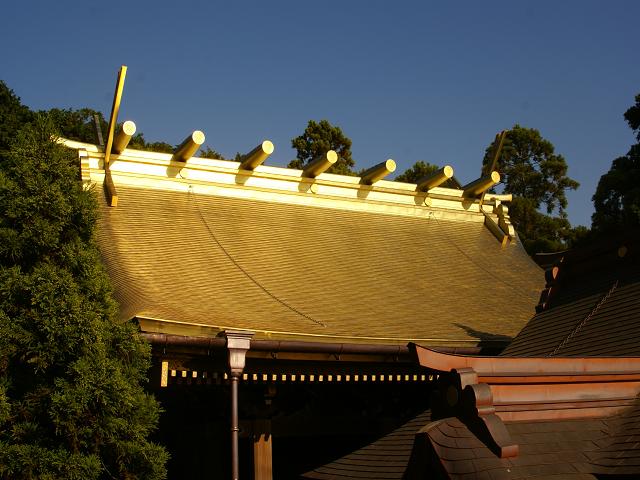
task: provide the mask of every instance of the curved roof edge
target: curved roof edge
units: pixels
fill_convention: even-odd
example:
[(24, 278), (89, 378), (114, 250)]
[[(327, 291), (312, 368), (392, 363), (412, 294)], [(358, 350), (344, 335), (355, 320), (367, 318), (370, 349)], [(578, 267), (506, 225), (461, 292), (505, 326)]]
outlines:
[(472, 368), (480, 377), (509, 376), (537, 376), (542, 375), (572, 377), (619, 374), (637, 376), (640, 380), (640, 357), (509, 357), (505, 356), (497, 357), (484, 357), (457, 355), (443, 353), (411, 343), (410, 348), (417, 363), (424, 367), (443, 372), (468, 368)]

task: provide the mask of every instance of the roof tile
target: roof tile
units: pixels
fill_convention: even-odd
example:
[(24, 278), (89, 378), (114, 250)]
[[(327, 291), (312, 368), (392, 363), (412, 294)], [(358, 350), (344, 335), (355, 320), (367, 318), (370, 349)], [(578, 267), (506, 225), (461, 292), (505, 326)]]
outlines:
[(543, 275), (519, 245), (503, 249), (482, 223), (354, 211), (119, 186), (119, 207), (108, 208), (103, 200), (98, 242), (114, 285), (123, 318), (136, 316), (224, 328), (237, 328), (272, 333), (271, 338), (290, 335), (308, 336), (312, 339), (348, 338), (353, 342), (406, 343), (407, 339), (425, 343), (473, 344), (493, 340), (503, 341), (516, 334), (529, 318), (543, 282)]

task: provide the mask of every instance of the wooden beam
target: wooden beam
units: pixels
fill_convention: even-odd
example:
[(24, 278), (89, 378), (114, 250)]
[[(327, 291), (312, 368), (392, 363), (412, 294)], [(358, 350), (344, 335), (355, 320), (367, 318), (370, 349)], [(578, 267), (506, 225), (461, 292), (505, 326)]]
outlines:
[(116, 207), (118, 203), (118, 197), (117, 193), (116, 188), (111, 175), (111, 171), (107, 169), (105, 173), (104, 184), (105, 195), (106, 195), (108, 205), (112, 207)]
[(463, 189), (464, 191), (463, 196), (467, 197), (471, 197), (476, 196), (484, 192), (500, 181), (500, 174), (496, 171), (492, 171), (491, 174), (480, 178), (464, 186)]
[(116, 85), (112, 107), (108, 130), (107, 141), (105, 149), (104, 164), (104, 169), (108, 170), (110, 159), (111, 150), (113, 145), (114, 135), (119, 110), (122, 96), (127, 67), (123, 65), (120, 69), (117, 80)]
[(314, 178), (324, 172), (337, 162), (338, 157), (336, 152), (334, 150), (330, 150), (325, 153), (316, 157), (310, 162), (306, 166), (303, 171), (303, 177)]
[(99, 116), (98, 114), (94, 114), (93, 117), (97, 143), (99, 146), (104, 147), (103, 133), (101, 129), (100, 121)]
[(272, 480), (272, 445), (271, 424), (271, 420), (255, 420), (253, 426), (253, 442), (254, 480)]
[(272, 142), (268, 140), (266, 140), (256, 147), (249, 153), (244, 156), (241, 161), (240, 168), (247, 170), (253, 170), (260, 165), (272, 154), (274, 150), (274, 146)]
[(386, 176), (395, 171), (396, 167), (395, 160), (389, 159), (365, 171), (361, 178), (361, 183), (368, 185), (372, 185)]
[(113, 153), (120, 154), (126, 149), (129, 142), (136, 131), (136, 126), (133, 121), (127, 120), (123, 124), (118, 131), (116, 135), (114, 140), (112, 149)]
[(498, 146), (495, 152), (490, 169), (487, 171), (492, 172), (496, 169), (499, 158), (500, 158), (505, 139), (506, 139), (507, 131), (503, 130), (496, 135), (494, 142), (496, 141), (498, 142)]
[(183, 141), (176, 149), (173, 156), (172, 160), (177, 161), (185, 162), (191, 158), (205, 141), (205, 136), (202, 131), (196, 130)]
[[(508, 131), (504, 130), (496, 135), (496, 141), (498, 141), (498, 146), (494, 155), (492, 163), (490, 167), (489, 172), (494, 172), (497, 166), (498, 160), (499, 160), (506, 137), (507, 132)], [(484, 202), (486, 193), (487, 190), (483, 191), (479, 203), (481, 207)]]
[(505, 247), (508, 243), (510, 239), (508, 235), (500, 228), (499, 224), (494, 221), (494, 220), (490, 215), (483, 211), (485, 219), (484, 224), (500, 243), (501, 247)]
[(163, 387), (167, 387), (168, 385), (168, 366), (169, 362), (167, 361), (162, 361), (161, 364), (161, 377), (160, 386)]
[(485, 200), (490, 201), (511, 202), (512, 202), (513, 198), (513, 195), (509, 193), (509, 194), (486, 193), (485, 198)]
[(446, 165), (435, 172), (419, 180), (417, 184), (417, 191), (425, 191), (436, 187), (440, 185), (452, 177), (454, 173), (453, 167)]

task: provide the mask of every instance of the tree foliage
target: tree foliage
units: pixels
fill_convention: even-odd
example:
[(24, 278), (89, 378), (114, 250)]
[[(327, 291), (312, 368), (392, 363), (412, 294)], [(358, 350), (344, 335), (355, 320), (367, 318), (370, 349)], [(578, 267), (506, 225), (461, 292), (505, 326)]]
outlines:
[(109, 283), (94, 242), (94, 228), (97, 210), (93, 193), (83, 189), (79, 181), (75, 155), (54, 141), (53, 117), (39, 116), (15, 135), (9, 150), (0, 160), (0, 479), (62, 478), (69, 479), (135, 478), (164, 479), (167, 455), (164, 449), (146, 440), (157, 424), (160, 409), (155, 400), (142, 389), (150, 359), (149, 346), (137, 336), (134, 326), (115, 322), (116, 307), (111, 299)]
[(620, 230), (627, 228), (640, 226), (640, 94), (635, 97), (635, 104), (626, 111), (624, 116), (639, 142), (633, 145), (625, 156), (614, 159), (608, 172), (600, 177), (593, 199), (595, 212), (592, 216), (592, 228), (597, 233)]
[(198, 155), (204, 158), (227, 160), (223, 155), (207, 145), (207, 146), (201, 148), (199, 151)]
[[(536, 129), (526, 128), (517, 124), (507, 132), (503, 147), (497, 166), (505, 192), (530, 200), (536, 209), (544, 208), (549, 215), (556, 210), (562, 215), (567, 206), (566, 190), (575, 190), (580, 184), (567, 176), (568, 167), (563, 156), (555, 153), (554, 147), (548, 140), (544, 139)], [(483, 161), (483, 173), (488, 173), (498, 143), (494, 141), (487, 149)]]
[[(565, 213), (567, 205), (566, 191), (576, 189), (580, 184), (566, 175), (568, 167), (563, 156), (555, 153), (554, 146), (540, 135), (539, 130), (522, 127), (517, 124), (507, 134), (496, 168), (500, 173), (504, 187), (504, 192), (514, 194), (514, 199), (510, 208), (511, 219), (526, 250), (531, 254), (540, 251), (555, 251), (564, 249), (574, 235)], [(487, 148), (483, 162), (483, 173), (487, 174), (495, 155), (497, 139)], [(541, 207), (546, 211), (546, 215), (540, 212)]]
[(640, 93), (635, 98), (635, 104), (632, 106), (625, 112), (624, 117), (628, 123), (631, 129), (635, 132), (637, 140), (640, 142)]
[(0, 79), (0, 155), (4, 154), (8, 148), (10, 139), (14, 137), (17, 131), (26, 123), (30, 122), (33, 118), (33, 114), (29, 108), (23, 105), (20, 100), (8, 86)]
[(393, 180), (397, 181), (409, 183), (417, 183), (421, 179), (437, 171), (440, 167), (431, 163), (422, 161), (417, 161), (414, 165), (398, 176)]
[(335, 150), (338, 156), (338, 161), (327, 172), (348, 175), (356, 175), (353, 171), (356, 162), (352, 159), (351, 148), (352, 142), (342, 131), (339, 127), (331, 125), (330, 121), (324, 120), (317, 122), (310, 120), (303, 134), (293, 139), (292, 140), (292, 147), (297, 150), (297, 154), (296, 159), (291, 161), (288, 165), (289, 168), (303, 169), (308, 163), (316, 157), (325, 153), (329, 150)]
[(174, 153), (175, 147), (165, 142), (148, 142), (146, 141), (142, 132), (139, 132), (133, 135), (129, 143), (128, 148), (147, 151), (151, 151), (165, 153)]
[(566, 216), (554, 216), (542, 213), (535, 207), (535, 203), (530, 199), (515, 196), (509, 206), (509, 214), (525, 249), (530, 255), (540, 252), (552, 252), (564, 250), (570, 245), (573, 237), (573, 230)]
[(72, 109), (62, 109), (54, 108), (45, 112), (48, 115), (62, 137), (74, 140), (93, 144), (98, 143), (94, 116), (97, 116), (102, 131), (105, 136), (103, 141), (106, 141), (106, 133), (108, 128), (108, 124), (101, 112), (92, 109), (84, 108), (76, 110)]

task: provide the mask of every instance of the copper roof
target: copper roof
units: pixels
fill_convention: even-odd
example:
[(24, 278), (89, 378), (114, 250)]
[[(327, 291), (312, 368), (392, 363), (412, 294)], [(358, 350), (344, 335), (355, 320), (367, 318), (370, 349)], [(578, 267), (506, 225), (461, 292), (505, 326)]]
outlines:
[(316, 468), (312, 471), (305, 473), (302, 477), (316, 479), (327, 480), (339, 478), (351, 479), (402, 479), (409, 463), (416, 433), (430, 422), (431, 411), (426, 410), (390, 433), (368, 445), (328, 464)]
[(503, 459), (497, 457), (457, 418), (453, 417), (431, 422), (428, 410), (391, 433), (367, 446), (304, 474), (303, 477), (324, 480), (343, 478), (347, 479), (372, 478), (392, 480), (409, 478), (492, 479), (556, 478), (575, 480), (595, 480), (595, 476), (591, 474), (597, 465), (591, 465), (591, 456), (595, 460), (600, 454), (599, 444), (609, 443), (606, 432), (608, 424), (602, 419), (558, 422), (534, 422), (506, 425), (510, 433), (520, 446), (521, 452), (518, 457)]
[(189, 335), (212, 335), (229, 328), (255, 331), (256, 337), (331, 342), (402, 344), (413, 341), (423, 344), (464, 346), (502, 344), (510, 340), (530, 317), (544, 279), (541, 271), (524, 251), (513, 232), (504, 202), (510, 196), (486, 195), (483, 202), (465, 190), (437, 187), (424, 191), (413, 184), (378, 180), (371, 185), (359, 178), (323, 173), (308, 179), (303, 171), (258, 165), (252, 170), (243, 169), (243, 163), (197, 158), (178, 162), (172, 155), (128, 150), (113, 156), (106, 172), (101, 149), (93, 145), (64, 141), (79, 152), (85, 184), (108, 182), (109, 200), (96, 188), (102, 210), (99, 227), (99, 245), (120, 304), (122, 320), (137, 319), (144, 331)]
[(547, 285), (537, 313), (502, 354), (513, 356), (640, 356), (640, 237), (637, 233), (607, 240), (588, 249), (562, 254), (549, 272)]
[[(419, 472), (440, 470), (442, 477), (456, 480), (470, 478), (485, 479), (526, 479), (533, 478), (594, 479), (604, 475), (637, 478), (640, 473), (640, 451), (637, 447), (640, 430), (640, 408), (635, 407), (619, 415), (604, 419), (592, 419), (546, 422), (508, 423), (507, 428), (512, 438), (519, 444), (520, 454), (513, 458), (498, 458), (457, 418), (447, 418), (428, 425), (417, 433), (415, 446), (425, 453), (422, 460), (415, 455), (407, 469), (405, 478), (424, 478)], [(438, 460), (431, 463), (424, 461), (430, 457)]]
[(396, 430), (371, 444), (303, 475), (304, 478), (324, 479), (347, 478), (367, 478), (392, 479), (414, 478), (493, 479), (557, 478), (577, 480), (595, 479), (602, 475), (638, 477), (640, 473), (640, 451), (637, 447), (640, 436), (640, 398), (635, 406), (619, 414), (606, 418), (555, 421), (507, 422), (506, 427), (513, 440), (519, 445), (519, 456), (510, 458), (498, 458), (459, 418), (451, 417), (431, 422), (429, 411), (422, 413)]

